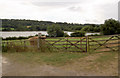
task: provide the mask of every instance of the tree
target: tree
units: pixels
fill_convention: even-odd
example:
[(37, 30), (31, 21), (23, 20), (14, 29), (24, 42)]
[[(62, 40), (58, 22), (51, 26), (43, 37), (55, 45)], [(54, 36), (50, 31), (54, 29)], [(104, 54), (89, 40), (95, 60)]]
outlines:
[(81, 31), (92, 32), (94, 31), (94, 27), (92, 26), (84, 26), (81, 30)]
[(71, 29), (76, 30), (81, 30), (82, 28), (82, 26), (74, 26), (72, 27), (71, 28)]
[(80, 30), (83, 31), (88, 31), (89, 27), (90, 26), (85, 26)]
[(63, 37), (64, 35), (64, 33), (62, 29), (61, 31), (61, 27), (57, 25), (51, 25), (53, 26), (49, 26), (47, 29), (47, 31), (50, 37)]
[(105, 35), (119, 34), (120, 34), (120, 22), (117, 21), (113, 19), (108, 19), (107, 21), (106, 19), (103, 25), (101, 25), (101, 33)]
[(100, 32), (100, 26), (95, 26), (94, 28), (94, 32)]
[[(93, 26), (94, 27), (98, 24), (84, 24), (70, 23), (57, 22), (55, 23), (56, 22), (46, 21), (42, 21), (32, 20), (18, 19), (2, 19), (2, 28), (6, 28), (2, 30), (5, 31), (13, 31), (13, 30), (8, 29), (10, 28), (14, 28), (14, 31), (42, 31), (46, 31), (48, 29), (46, 28), (54, 24), (55, 25), (61, 25), (59, 26), (63, 29), (61, 30), (68, 31), (81, 30), (82, 27), (87, 26)], [(27, 27), (30, 26), (30, 28)]]
[(85, 32), (83, 31), (77, 31), (73, 33), (72, 32), (71, 37), (81, 37), (85, 36)]
[(70, 36), (66, 33), (64, 33), (64, 37), (68, 37)]

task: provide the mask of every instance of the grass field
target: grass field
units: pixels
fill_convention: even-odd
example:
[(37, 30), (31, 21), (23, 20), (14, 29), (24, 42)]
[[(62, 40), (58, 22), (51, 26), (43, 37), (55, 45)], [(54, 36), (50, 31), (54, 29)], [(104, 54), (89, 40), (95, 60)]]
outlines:
[(24, 63), (36, 64), (34, 63), (45, 64), (43, 63), (54, 65), (63, 65), (68, 62), (72, 61), (73, 58), (73, 60), (87, 56), (88, 54), (83, 53), (85, 54), (79, 53), (71, 53), (65, 52), (51, 53), (46, 53), (32, 52), (23, 52), (19, 53), (21, 52), (17, 53), (19, 52), (15, 52), (13, 53), (4, 53), (2, 54), (6, 57), (11, 57), (9, 58), (13, 60), (11, 61), (17, 61), (21, 63), (24, 62), (22, 63), (26, 62)]
[[(48, 64), (57, 65), (62, 65), (68, 62), (69, 63), (70, 61), (74, 61), (79, 59), (82, 58), (89, 56), (90, 55), (99, 54), (101, 53), (95, 53), (91, 54), (87, 53), (81, 53), (67, 52), (62, 52), (52, 53), (48, 52), (46, 53), (32, 52), (12, 52), (14, 53), (6, 52), (8, 53), (3, 53), (3, 56), (7, 57), (11, 57), (9, 58), (13, 60), (11, 61), (15, 61), (17, 60), (18, 62), (33, 63), (41, 63), (45, 64), (44, 63)], [(116, 54), (117, 55), (118, 52), (100, 52), (104, 54), (105, 55), (99, 56), (101, 57), (95, 60), (97, 62), (105, 62), (107, 60), (111, 60), (112, 62), (112, 56), (113, 58)], [(107, 54), (109, 55), (106, 55)]]

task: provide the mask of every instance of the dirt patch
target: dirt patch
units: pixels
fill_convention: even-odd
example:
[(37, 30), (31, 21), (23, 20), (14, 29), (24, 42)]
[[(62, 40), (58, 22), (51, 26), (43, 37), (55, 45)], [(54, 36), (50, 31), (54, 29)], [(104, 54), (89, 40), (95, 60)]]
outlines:
[[(92, 76), (93, 74), (94, 73), (90, 72), (89, 73), (90, 69), (89, 65), (93, 64), (95, 59), (98, 58), (97, 54), (93, 55), (91, 55), (84, 58), (78, 59), (80, 60), (75, 61), (71, 64), (68, 64), (62, 67), (63, 69), (68, 70), (73, 70), (77, 71), (79, 76), (83, 76), (87, 75), (90, 76), (88, 75)], [(66, 67), (67, 67), (67, 68), (66, 69)], [(87, 70), (87, 71), (86, 72), (86, 70)]]
[(117, 57), (119, 56), (114, 57), (117, 59), (113, 62), (113, 61), (108, 64), (103, 64), (104, 65), (105, 65), (103, 69), (101, 66), (102, 64), (98, 63), (97, 63), (94, 61), (102, 55), (104, 55), (104, 53), (99, 53), (97, 54), (93, 54), (84, 58), (78, 60), (71, 64), (68, 64), (62, 67), (63, 69), (71, 71), (72, 70), (76, 71), (78, 76), (114, 76), (118, 75), (118, 70), (117, 72), (118, 68), (118, 58)]
[[(56, 66), (36, 64), (35, 65), (31, 64), (23, 64), (16, 62), (11, 61), (13, 60), (8, 60), (8, 59), (4, 57), (3, 62), (4, 60), (3, 65), (3, 74), (1, 75), (6, 76), (117, 76), (118, 63), (117, 58), (118, 60), (118, 56), (114, 56), (115, 60), (116, 61), (110, 61), (110, 63), (108, 64), (100, 64), (98, 61), (96, 64), (95, 60), (98, 58), (101, 58), (99, 57), (106, 54), (104, 53), (98, 53), (94, 54), (90, 54), (90, 55), (80, 59), (74, 60), (70, 62), (69, 62), (63, 66), (56, 67)], [(105, 65), (103, 69), (99, 68), (102, 66), (100, 65)]]
[(3, 57), (2, 58), (2, 63), (4, 63), (8, 64), (9, 63), (7, 58)]
[(65, 71), (65, 70), (58, 67), (53, 66), (55, 67), (48, 65), (34, 65), (36, 66), (28, 65), (23, 65), (15, 63), (14, 64), (10, 63), (12, 64), (8, 65), (3, 64), (3, 74), (1, 75), (6, 76), (76, 76), (77, 75), (76, 72), (72, 71)]

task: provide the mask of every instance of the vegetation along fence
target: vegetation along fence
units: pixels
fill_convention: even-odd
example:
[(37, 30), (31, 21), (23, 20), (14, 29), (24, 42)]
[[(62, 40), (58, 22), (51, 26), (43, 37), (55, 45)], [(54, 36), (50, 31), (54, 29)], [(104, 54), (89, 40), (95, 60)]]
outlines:
[(94, 52), (109, 51), (116, 51), (118, 50), (120, 45), (119, 43), (120, 39), (120, 35), (108, 35), (106, 36), (95, 36), (79, 37), (65, 37), (57, 38), (59, 37), (53, 38), (40, 39), (26, 40), (12, 40), (8, 41), (4, 40), (2, 42), (2, 48), (3, 52), (6, 51), (10, 50), (18, 52), (26, 51), (30, 50), (28, 51), (35, 50), (33, 51), (37, 50), (36, 51), (42, 50), (40, 51), (49, 50), (52, 48), (57, 50), (61, 50), (71, 52), (89, 52), (96, 51)]

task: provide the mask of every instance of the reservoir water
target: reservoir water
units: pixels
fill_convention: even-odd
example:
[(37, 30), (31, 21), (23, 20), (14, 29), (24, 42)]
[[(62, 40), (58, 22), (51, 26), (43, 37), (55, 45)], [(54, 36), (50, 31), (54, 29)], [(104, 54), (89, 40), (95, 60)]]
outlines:
[[(39, 33), (43, 34), (44, 35), (48, 35), (47, 31), (2, 31), (4, 32), (0, 32), (1, 37), (5, 38), (8, 37), (18, 37), (22, 36), (23, 37), (34, 36)], [(98, 34), (99, 35), (101, 33), (86, 33), (85, 36), (90, 35)], [(66, 33), (70, 36), (71, 32), (72, 33), (74, 32), (64, 31)]]
[[(47, 31), (3, 31), (5, 32), (0, 32), (1, 33), (1, 37), (5, 38), (8, 37), (18, 37), (22, 36), (23, 37), (34, 36), (39, 33), (43, 34), (44, 35), (48, 35)], [(69, 35), (73, 32), (63, 31)]]

